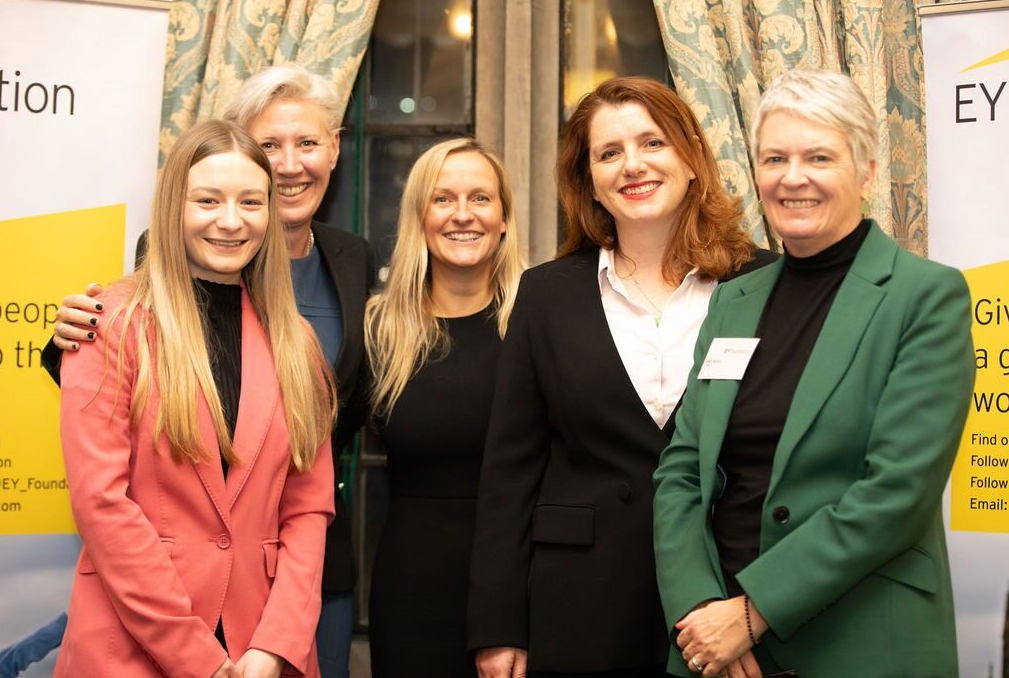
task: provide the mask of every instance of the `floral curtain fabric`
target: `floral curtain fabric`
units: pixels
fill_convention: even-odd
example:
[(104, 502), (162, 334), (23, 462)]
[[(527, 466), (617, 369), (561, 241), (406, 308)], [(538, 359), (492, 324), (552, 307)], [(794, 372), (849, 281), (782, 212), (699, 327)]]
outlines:
[(297, 63), (330, 78), (343, 99), (344, 110), (369, 39), (379, 0), (175, 0), (170, 10), (160, 140), (160, 163), (180, 133), (198, 121), (220, 115), (243, 80), (267, 66), (289, 63)]
[(879, 149), (878, 169), (867, 211), (903, 246), (922, 255), (927, 249), (923, 68), (915, 0), (654, 0), (671, 73), (678, 93), (690, 104), (706, 131), (728, 189), (743, 200), (746, 225), (758, 242), (766, 242), (768, 235), (759, 207), (747, 137), (749, 124), (764, 86), (784, 71), (794, 67), (825, 68), (847, 72), (862, 89), (877, 112)]

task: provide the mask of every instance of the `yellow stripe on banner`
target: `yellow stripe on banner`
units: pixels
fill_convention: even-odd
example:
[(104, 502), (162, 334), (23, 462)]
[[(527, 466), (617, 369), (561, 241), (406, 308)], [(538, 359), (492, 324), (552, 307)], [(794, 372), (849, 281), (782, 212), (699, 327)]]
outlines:
[(975, 347), (976, 379), (971, 405), (951, 479), (951, 528), (955, 530), (1003, 533), (1009, 533), (1009, 283), (1009, 261), (963, 271), (971, 291), (973, 314), (973, 338)]
[(963, 69), (959, 72), (964, 72), (978, 68), (1009, 60), (1009, 49), (1005, 50), (985, 59)]
[(74, 533), (59, 437), (59, 391), (40, 365), (41, 351), (52, 334), (55, 311), (64, 295), (83, 291), (90, 281), (108, 282), (121, 277), (123, 265), (126, 205), (112, 206), (0, 221), (0, 393), (4, 394), (0, 415), (0, 534)]

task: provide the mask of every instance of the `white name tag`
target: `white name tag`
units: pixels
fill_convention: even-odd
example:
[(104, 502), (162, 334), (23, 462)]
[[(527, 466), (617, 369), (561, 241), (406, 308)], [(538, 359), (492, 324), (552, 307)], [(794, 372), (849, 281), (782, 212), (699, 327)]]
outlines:
[(759, 342), (759, 338), (714, 338), (698, 374), (698, 379), (705, 380), (741, 380)]

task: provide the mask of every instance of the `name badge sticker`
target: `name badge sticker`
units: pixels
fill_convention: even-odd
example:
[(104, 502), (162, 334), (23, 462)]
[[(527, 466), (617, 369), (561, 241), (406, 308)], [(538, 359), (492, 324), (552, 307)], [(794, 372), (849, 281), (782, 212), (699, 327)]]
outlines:
[(759, 342), (759, 338), (716, 338), (712, 341), (697, 378), (703, 380), (741, 380)]

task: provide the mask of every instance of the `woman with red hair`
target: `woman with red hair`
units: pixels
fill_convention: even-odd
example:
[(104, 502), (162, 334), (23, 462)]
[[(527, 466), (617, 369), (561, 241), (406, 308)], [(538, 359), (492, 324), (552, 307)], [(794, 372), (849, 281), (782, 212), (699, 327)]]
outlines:
[(469, 642), (482, 677), (567, 675), (663, 676), (670, 645), (656, 584), (652, 544), (652, 472), (672, 433), (672, 415), (685, 387), (696, 336), (717, 282), (768, 261), (740, 226), (739, 203), (724, 192), (712, 153), (690, 108), (665, 85), (645, 77), (607, 80), (582, 100), (561, 133), (557, 178), (569, 232), (558, 259), (527, 271), (522, 279), (502, 354), (481, 477), (469, 604)]

